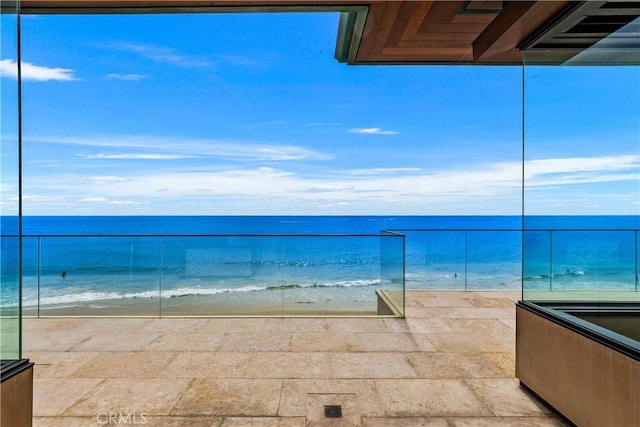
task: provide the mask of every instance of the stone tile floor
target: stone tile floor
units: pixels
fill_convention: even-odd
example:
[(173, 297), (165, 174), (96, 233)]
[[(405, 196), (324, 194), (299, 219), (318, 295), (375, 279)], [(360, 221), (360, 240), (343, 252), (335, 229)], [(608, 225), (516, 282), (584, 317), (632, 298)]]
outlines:
[[(406, 319), (384, 318), (53, 318), (24, 320), (24, 356), (35, 362), (34, 397), (34, 426), (57, 427), (112, 425), (258, 427), (361, 426), (449, 427), (564, 426), (563, 422), (521, 388), (514, 377), (515, 307), (520, 292), (408, 291)], [(324, 405), (341, 405), (342, 418), (325, 418)]]

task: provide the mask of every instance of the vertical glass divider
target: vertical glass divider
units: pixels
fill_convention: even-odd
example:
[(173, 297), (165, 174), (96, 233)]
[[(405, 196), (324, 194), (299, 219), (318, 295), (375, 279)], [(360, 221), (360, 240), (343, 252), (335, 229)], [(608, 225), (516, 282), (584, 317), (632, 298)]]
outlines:
[(550, 250), (549, 254), (550, 258), (549, 263), (549, 288), (551, 292), (553, 289), (553, 236), (553, 230), (549, 230), (549, 250)]
[(18, 315), (18, 358), (22, 359), (23, 336), (22, 338), (23, 280), (23, 184), (23, 157), (22, 134), (22, 68), (21, 64), (22, 60), (21, 21), (21, 9), (20, 0), (16, 0), (16, 28), (17, 50), (16, 54), (17, 70), (17, 113), (18, 171)]
[(638, 279), (639, 281), (638, 272), (638, 232), (637, 228), (634, 232), (635, 248), (635, 290), (637, 293), (638, 289)]
[(40, 306), (41, 274), (41, 236), (37, 236), (37, 317), (40, 318)]
[(405, 317), (406, 313), (406, 237), (404, 234), (401, 236), (402, 240), (402, 297), (402, 317)]
[(158, 299), (158, 317), (162, 317), (162, 236), (158, 236)]

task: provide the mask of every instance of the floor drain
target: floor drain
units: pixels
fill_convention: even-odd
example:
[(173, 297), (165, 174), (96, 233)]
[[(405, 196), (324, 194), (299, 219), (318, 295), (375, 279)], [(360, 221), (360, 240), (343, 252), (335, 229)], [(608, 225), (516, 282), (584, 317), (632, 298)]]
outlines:
[(324, 405), (324, 414), (326, 418), (342, 418), (342, 409), (341, 405)]

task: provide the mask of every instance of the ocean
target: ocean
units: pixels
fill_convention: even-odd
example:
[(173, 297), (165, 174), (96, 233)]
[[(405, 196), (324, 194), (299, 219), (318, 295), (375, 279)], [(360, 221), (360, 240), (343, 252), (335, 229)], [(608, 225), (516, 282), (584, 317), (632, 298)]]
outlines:
[(589, 290), (596, 289), (637, 290), (637, 231), (640, 227), (639, 216), (526, 217), (524, 239), (525, 260), (523, 268), (523, 219), (519, 216), (134, 216), (74, 217), (53, 216), (23, 218), (23, 308), (25, 314), (115, 314), (132, 315), (183, 314), (376, 314), (379, 290), (395, 297), (399, 306), (405, 289), (464, 290), (517, 290), (524, 289)]

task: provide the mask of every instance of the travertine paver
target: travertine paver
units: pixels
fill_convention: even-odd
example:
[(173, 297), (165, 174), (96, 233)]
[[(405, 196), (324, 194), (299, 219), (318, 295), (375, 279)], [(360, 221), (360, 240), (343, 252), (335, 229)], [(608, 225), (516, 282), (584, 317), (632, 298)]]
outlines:
[(329, 352), (360, 352), (364, 350), (359, 333), (294, 333), (292, 339), (290, 349), (294, 351), (308, 352), (312, 351)]
[[(351, 410), (356, 410), (359, 415), (384, 416), (384, 407), (376, 388), (374, 380), (368, 379), (297, 379), (295, 380), (285, 380), (282, 393), (278, 415), (283, 416), (306, 416), (309, 409), (310, 403), (318, 402), (316, 395), (342, 395), (352, 403)], [(339, 400), (336, 404), (342, 404)]]
[(305, 427), (306, 421), (304, 417), (286, 418), (251, 417), (253, 418), (243, 417), (227, 417), (224, 421), (221, 427)]
[(337, 378), (415, 378), (416, 374), (415, 370), (408, 361), (404, 353), (334, 353), (329, 355), (331, 373), (331, 377)]
[(157, 331), (162, 333), (153, 341), (149, 345), (145, 351), (152, 351), (163, 352), (167, 351), (174, 352), (181, 352), (188, 348), (190, 352), (214, 352), (219, 349), (224, 339), (224, 335), (211, 333), (192, 333), (189, 331), (182, 331), (170, 333), (162, 331)]
[[(259, 427), (363, 426), (368, 427), (507, 427), (559, 427), (565, 425), (534, 398), (521, 389), (515, 375), (515, 307), (520, 292), (408, 291), (407, 296), (407, 318), (53, 318), (24, 319), (24, 355), (36, 363), (34, 379), (34, 426), (52, 427), (100, 426), (98, 417), (110, 412), (125, 417), (143, 417), (148, 426)], [(343, 419), (324, 418), (324, 404), (342, 404)]]
[(188, 389), (176, 404), (172, 411), (172, 415), (211, 415), (222, 416), (226, 415), (239, 416), (276, 416), (282, 389), (283, 380), (277, 379), (214, 379), (207, 378), (193, 380)]
[(233, 352), (243, 351), (241, 352), (249, 352), (262, 351), (269, 352), (288, 351), (289, 349), (291, 338), (290, 334), (275, 332), (268, 333), (264, 332), (228, 332), (224, 337), (217, 351), (224, 352), (228, 351)]
[(62, 415), (75, 416), (90, 416), (102, 413), (133, 413), (153, 415), (168, 415), (193, 380), (189, 379), (162, 379), (152, 378), (146, 379), (108, 378), (64, 411)]
[(330, 355), (328, 353), (316, 352), (280, 352), (274, 353), (258, 352), (251, 355), (247, 363), (246, 370), (247, 378), (281, 378), (285, 379), (306, 378), (326, 378), (331, 375)]
[(251, 378), (249, 372), (250, 360), (253, 354), (245, 352), (227, 352), (223, 353), (209, 352), (184, 352), (178, 354), (165, 368), (158, 373), (158, 377), (163, 378)]
[(69, 377), (80, 378), (154, 378), (177, 354), (165, 352), (164, 353), (128, 352), (102, 352), (95, 354), (83, 364), (79, 364), (76, 370), (69, 375)]
[(113, 352), (122, 351), (144, 351), (148, 348), (150, 344), (158, 338), (160, 334), (140, 333), (136, 333), (135, 326), (130, 329), (125, 329), (120, 332), (114, 332), (110, 329), (108, 333), (97, 332), (88, 339), (72, 347), (73, 351)]
[(454, 427), (562, 427), (566, 425), (563, 422), (556, 418), (542, 417), (482, 417), (450, 418), (451, 425)]
[(62, 414), (68, 408), (101, 383), (104, 379), (72, 379), (68, 378), (62, 379), (57, 378), (53, 379), (34, 379), (33, 410), (34, 416), (53, 416)]
[(478, 415), (485, 416), (493, 414), (473, 392), (471, 388), (462, 380), (454, 379), (411, 379), (407, 380), (389, 379), (376, 380), (377, 388), (387, 416), (402, 416), (415, 417), (427, 414), (434, 416), (443, 416), (452, 415), (463, 416)]
[(450, 426), (446, 418), (436, 417), (431, 418), (417, 417), (409, 417), (405, 418), (364, 418), (362, 424), (363, 427), (450, 427)]
[(96, 356), (97, 353), (85, 352), (33, 352), (29, 355), (34, 361), (37, 360), (34, 371), (34, 378), (65, 378), (71, 375), (87, 362)]
[(497, 415), (506, 417), (513, 416), (534, 416), (549, 412), (542, 404), (538, 402), (528, 394), (522, 392), (517, 379), (510, 378), (506, 379), (478, 379), (466, 380), (466, 382), (471, 388), (490, 409)]
[(408, 360), (414, 368), (419, 378), (445, 379), (488, 378), (512, 378), (513, 376), (503, 371), (497, 364), (486, 358), (483, 354), (471, 353), (463, 353), (424, 352), (420, 353), (412, 353), (407, 355)]

